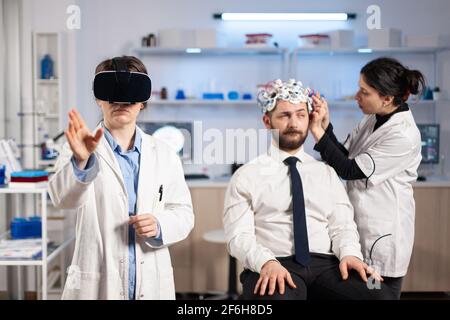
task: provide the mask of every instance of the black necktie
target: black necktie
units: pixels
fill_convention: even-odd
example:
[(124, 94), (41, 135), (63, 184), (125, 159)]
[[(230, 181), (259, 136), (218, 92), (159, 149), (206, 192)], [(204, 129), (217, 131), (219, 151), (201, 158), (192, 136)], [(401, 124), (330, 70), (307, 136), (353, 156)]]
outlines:
[(301, 178), (296, 167), (296, 164), (298, 160), (296, 157), (289, 157), (283, 161), (289, 168), (291, 179), (292, 191), (293, 218), (295, 254), (295, 260), (303, 266), (308, 266), (310, 258), (309, 249), (306, 219), (304, 199), (303, 189), (302, 185)]

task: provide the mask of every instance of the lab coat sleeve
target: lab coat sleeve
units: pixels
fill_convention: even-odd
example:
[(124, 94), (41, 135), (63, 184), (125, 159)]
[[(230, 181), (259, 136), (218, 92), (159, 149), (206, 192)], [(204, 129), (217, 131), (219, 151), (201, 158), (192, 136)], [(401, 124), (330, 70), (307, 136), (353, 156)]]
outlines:
[(360, 133), (362, 129), (365, 125), (370, 119), (370, 117), (369, 115), (365, 115), (361, 121), (359, 123), (346, 138), (346, 139), (343, 144), (346, 150), (349, 150), (351, 145), (359, 138)]
[(405, 170), (405, 168), (417, 155), (420, 151), (420, 138), (415, 143), (412, 139), (402, 132), (395, 132), (390, 135), (386, 135), (384, 139), (363, 152), (359, 154), (354, 158), (360, 168), (368, 178), (368, 186), (374, 186), (379, 184)]
[(241, 179), (236, 173), (231, 180), (226, 192), (225, 197), (223, 220), (226, 241), (229, 253), (243, 264), (244, 268), (260, 273), (263, 265), (270, 260), (276, 260), (275, 256), (271, 250), (259, 244), (256, 238), (255, 231), (254, 212), (251, 205), (251, 196), (244, 186), (246, 184), (239, 180)]
[(346, 139), (342, 145), (343, 145), (346, 150), (349, 150), (350, 147), (353, 142), (359, 131), (359, 129), (357, 126), (351, 133), (347, 135)]
[(148, 244), (150, 246), (154, 248), (162, 247), (164, 244), (162, 239), (162, 235), (161, 228), (159, 222), (158, 223), (158, 228), (157, 235), (154, 237), (150, 237), (145, 239), (145, 240)]
[(340, 260), (346, 256), (354, 256), (362, 260), (363, 260), (359, 239), (359, 235), (356, 224), (354, 220), (354, 211), (343, 185), (334, 171), (331, 168), (330, 172), (331, 180), (331, 190), (333, 190), (334, 204), (334, 208), (328, 217), (328, 230), (332, 245), (332, 251)]
[[(59, 209), (75, 209), (83, 205), (87, 201), (89, 188), (92, 182), (95, 178), (95, 176), (90, 177), (89, 181), (84, 182), (78, 179), (74, 171), (73, 165), (71, 160), (72, 156), (72, 152), (67, 142), (64, 146), (55, 166), (57, 172), (50, 178), (49, 185), (49, 195), (55, 207)], [(99, 169), (98, 161), (94, 161), (93, 166), (90, 170), (98, 173)]]
[(164, 190), (165, 204), (163, 210), (155, 212), (154, 214), (159, 223), (162, 236), (162, 241), (145, 241), (146, 244), (153, 248), (159, 248), (163, 246), (168, 246), (184, 239), (188, 236), (194, 225), (194, 216), (190, 192), (186, 183), (181, 162), (177, 155), (174, 152), (167, 164), (170, 168), (169, 173), (170, 177), (168, 183), (164, 185)]
[(93, 181), (97, 175), (99, 171), (99, 167), (95, 165), (97, 160), (96, 155), (92, 153), (88, 160), (85, 168), (83, 169), (78, 168), (75, 158), (73, 156), (71, 157), (72, 167), (76, 176), (78, 180), (85, 183)]

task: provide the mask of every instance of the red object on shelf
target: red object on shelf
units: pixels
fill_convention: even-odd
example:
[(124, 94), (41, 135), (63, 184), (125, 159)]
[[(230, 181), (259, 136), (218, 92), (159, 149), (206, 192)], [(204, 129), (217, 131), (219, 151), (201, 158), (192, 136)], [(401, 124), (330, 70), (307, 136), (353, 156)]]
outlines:
[(267, 44), (267, 42), (272, 36), (272, 34), (264, 33), (256, 33), (254, 34), (246, 34), (247, 39), (246, 44)]
[(48, 181), (48, 176), (44, 176), (40, 177), (27, 178), (23, 177), (11, 177), (10, 182), (35, 182)]
[(307, 35), (299, 35), (299, 38), (307, 44), (311, 45), (316, 46), (325, 42), (329, 41), (330, 38), (329, 35), (323, 34), (309, 34)]

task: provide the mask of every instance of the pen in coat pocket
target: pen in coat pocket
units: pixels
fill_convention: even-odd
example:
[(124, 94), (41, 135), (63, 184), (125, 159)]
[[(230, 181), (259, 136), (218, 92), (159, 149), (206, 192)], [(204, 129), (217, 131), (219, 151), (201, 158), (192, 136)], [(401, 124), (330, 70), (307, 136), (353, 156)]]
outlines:
[(163, 185), (160, 185), (159, 192), (159, 202), (163, 201), (162, 200), (163, 192)]

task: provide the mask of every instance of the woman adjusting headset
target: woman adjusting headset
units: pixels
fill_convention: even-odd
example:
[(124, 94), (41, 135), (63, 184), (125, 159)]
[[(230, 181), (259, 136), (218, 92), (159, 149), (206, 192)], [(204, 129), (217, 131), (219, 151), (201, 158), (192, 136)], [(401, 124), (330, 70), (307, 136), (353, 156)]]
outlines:
[(317, 95), (313, 97), (314, 106), (310, 129), (317, 143), (314, 148), (320, 152), (322, 159), (334, 168), (341, 178), (347, 180), (347, 190), (355, 211), (355, 217), (366, 262), (383, 276), (385, 284), (389, 286), (399, 299), (402, 280), (406, 274), (413, 247), (415, 206), (412, 183), (417, 177), (417, 169), (421, 160), (421, 137), (412, 114), (406, 102), (410, 94), (417, 94), (424, 85), (424, 77), (419, 71), (407, 69), (396, 60), (389, 58), (380, 58), (370, 62), (362, 68), (360, 75), (359, 88), (355, 98), (365, 116), (349, 136), (344, 144), (340, 144), (335, 136), (329, 119), (327, 102)]
[(96, 100), (103, 114), (103, 120), (93, 134), (75, 109), (69, 112), (69, 124), (66, 133), (67, 143), (56, 164), (56, 171), (49, 183), (50, 195), (55, 207), (63, 209), (75, 209), (77, 214), (76, 244), (62, 299), (175, 299), (173, 272), (168, 246), (186, 238), (193, 227), (194, 221), (190, 194), (186, 184), (180, 159), (170, 147), (143, 132), (136, 124), (137, 117), (150, 98), (151, 81), (142, 62), (134, 57), (125, 56), (104, 61), (97, 66), (93, 87)]

